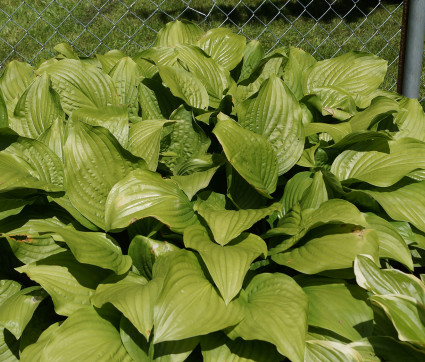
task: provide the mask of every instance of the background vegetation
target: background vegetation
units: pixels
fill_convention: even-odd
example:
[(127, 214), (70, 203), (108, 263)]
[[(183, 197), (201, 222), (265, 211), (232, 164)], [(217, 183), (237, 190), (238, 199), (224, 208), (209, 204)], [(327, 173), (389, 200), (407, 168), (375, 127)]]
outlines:
[[(111, 49), (122, 49), (130, 55), (134, 54), (152, 44), (158, 30), (166, 23), (178, 17), (198, 22), (205, 29), (221, 26), (228, 27), (251, 38), (258, 38), (265, 48), (269, 50), (281, 44), (298, 45), (318, 59), (331, 57), (350, 50), (365, 50), (378, 55), (389, 61), (389, 70), (383, 88), (395, 90), (395, 81), (397, 74), (400, 35), (398, 31), (401, 23), (402, 9), (400, 0), (383, 0), (381, 6), (377, 0), (361, 0), (354, 3), (350, 1), (302, 0), (279, 0), (262, 4), (263, 0), (216, 0), (217, 7), (212, 7), (212, 1), (200, 0), (185, 1), (177, 0), (156, 1), (146, 0), (94, 0), (77, 2), (73, 0), (28, 0), (24, 3), (14, 0), (2, 0), (0, 6), (0, 66), (13, 59), (28, 60), (33, 64), (37, 64), (44, 59), (51, 57), (55, 45), (64, 41), (69, 41), (78, 49), (87, 55), (97, 52), (105, 52)], [(424, 88), (422, 85), (420, 99), (425, 96)], [(328, 3), (333, 3), (331, 10)]]

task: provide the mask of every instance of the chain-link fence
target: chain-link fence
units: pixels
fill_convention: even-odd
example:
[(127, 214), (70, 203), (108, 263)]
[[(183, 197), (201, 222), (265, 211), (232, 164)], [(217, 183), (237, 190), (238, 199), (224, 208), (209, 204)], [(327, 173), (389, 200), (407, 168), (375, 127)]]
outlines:
[[(399, 0), (274, 0), (155, 0), (0, 0), (0, 68), (13, 59), (19, 59), (35, 65), (41, 61), (54, 55), (53, 46), (61, 42), (68, 42), (85, 56), (115, 48), (132, 54), (151, 45), (159, 29), (167, 22), (177, 19), (187, 19), (195, 22), (205, 29), (218, 26), (229, 27), (251, 39), (259, 39), (267, 50), (287, 44), (301, 47), (319, 59), (332, 57), (350, 50), (362, 50), (372, 52), (389, 61), (389, 71), (383, 87), (395, 91), (397, 75), (403, 1)], [(424, 91), (425, 71), (422, 71), (420, 98), (424, 103)]]

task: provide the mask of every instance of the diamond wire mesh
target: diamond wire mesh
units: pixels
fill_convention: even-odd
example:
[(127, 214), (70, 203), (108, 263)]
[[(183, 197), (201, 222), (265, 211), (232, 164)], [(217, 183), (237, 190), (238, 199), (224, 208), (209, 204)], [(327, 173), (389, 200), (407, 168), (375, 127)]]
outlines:
[[(184, 18), (194, 21), (205, 29), (218, 26), (229, 27), (251, 39), (259, 39), (268, 51), (278, 46), (288, 44), (300, 47), (311, 53), (318, 59), (333, 57), (349, 50), (362, 50), (372, 52), (388, 60), (389, 70), (383, 88), (395, 91), (397, 74), (402, 8), (402, 0), (273, 0), (155, 0), (0, 0), (0, 71), (9, 60), (18, 59), (35, 65), (55, 54), (53, 46), (66, 41), (85, 56), (115, 48), (123, 50), (131, 55), (151, 45), (157, 32), (166, 22)], [(421, 79), (421, 102), (425, 103), (424, 70)]]

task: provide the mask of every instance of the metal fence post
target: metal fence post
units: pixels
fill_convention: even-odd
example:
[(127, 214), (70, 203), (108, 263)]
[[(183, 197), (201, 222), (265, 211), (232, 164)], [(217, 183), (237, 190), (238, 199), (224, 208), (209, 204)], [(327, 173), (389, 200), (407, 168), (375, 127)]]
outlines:
[(405, 56), (405, 61), (403, 73), (402, 92), (403, 95), (409, 98), (418, 98), (419, 92), (421, 73), (424, 46), (425, 26), (425, 0), (410, 0), (409, 5), (407, 27), (406, 47)]

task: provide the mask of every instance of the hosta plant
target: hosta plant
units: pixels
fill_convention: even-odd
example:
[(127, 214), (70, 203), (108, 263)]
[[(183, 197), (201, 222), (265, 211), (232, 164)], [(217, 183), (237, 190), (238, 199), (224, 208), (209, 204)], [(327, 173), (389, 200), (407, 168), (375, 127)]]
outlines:
[(131, 58), (117, 50), (86, 59), (66, 44), (57, 45), (58, 55), (35, 66), (15, 61), (8, 64), (0, 80), (0, 361), (283, 361), (425, 361), (425, 287), (421, 279), (425, 258), (425, 115), (419, 102), (380, 89), (388, 63), (374, 55), (355, 51), (320, 62), (299, 48), (282, 47), (265, 54), (261, 44), (222, 28), (205, 32), (192, 23), (177, 21), (166, 25), (158, 34), (154, 46)]

